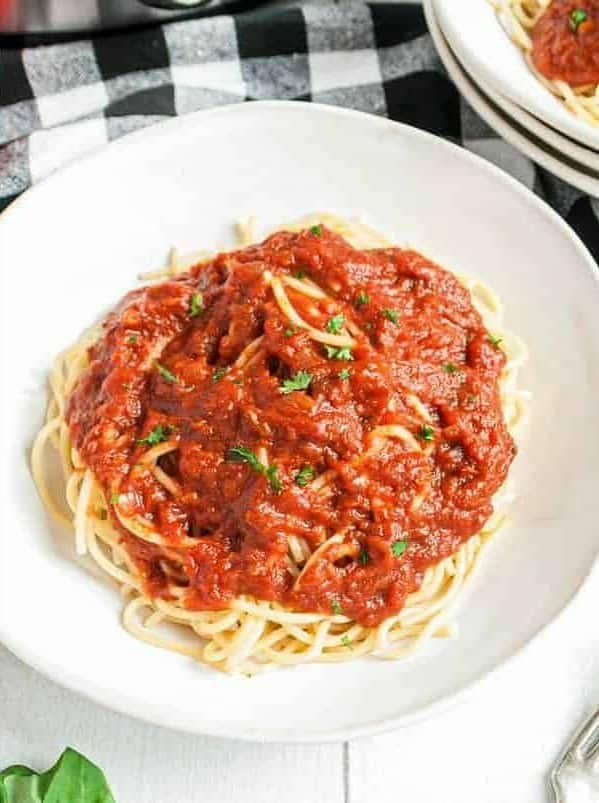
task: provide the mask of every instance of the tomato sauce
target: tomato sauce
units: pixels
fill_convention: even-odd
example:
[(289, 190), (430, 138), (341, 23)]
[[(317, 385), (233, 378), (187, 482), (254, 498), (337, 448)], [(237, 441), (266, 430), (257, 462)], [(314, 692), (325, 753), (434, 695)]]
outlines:
[[(90, 363), (70, 397), (67, 416), (75, 445), (104, 488), (108, 500), (118, 493), (120, 511), (142, 517), (172, 548), (151, 545), (130, 535), (109, 512), (146, 582), (148, 593), (168, 598), (168, 577), (174, 573), (187, 588), (186, 605), (194, 609), (223, 609), (239, 594), (279, 602), (292, 609), (328, 613), (339, 611), (369, 627), (400, 610), (408, 594), (420, 586), (426, 568), (450, 555), (483, 526), (492, 511), (492, 497), (504, 481), (516, 449), (502, 417), (498, 382), (506, 357), (489, 335), (466, 290), (454, 276), (414, 251), (393, 248), (358, 252), (323, 226), (297, 233), (279, 232), (260, 245), (219, 255), (179, 278), (130, 292), (106, 318), (100, 338), (89, 350)], [(264, 273), (313, 281), (328, 293), (326, 300), (314, 300), (287, 286), (288, 296), (299, 316), (324, 333), (341, 314), (356, 340), (349, 354), (331, 352), (283, 315)], [(178, 448), (158, 461), (163, 471), (177, 483), (178, 493), (172, 495), (140, 461), (153, 442), (170, 439)], [(336, 533), (342, 537), (311, 560), (300, 581), (289, 557), (289, 538), (294, 536), (314, 551)], [(400, 424), (423, 448), (412, 449), (399, 437), (377, 437), (377, 427)], [(285, 385), (301, 372), (310, 377), (308, 387), (284, 392)], [(235, 364), (243, 349), (262, 337), (247, 365)], [(239, 447), (254, 455), (255, 461), (239, 460)]]
[(539, 72), (548, 79), (563, 81), (574, 87), (599, 83), (599, 0), (553, 0), (534, 26), (532, 33), (532, 60)]

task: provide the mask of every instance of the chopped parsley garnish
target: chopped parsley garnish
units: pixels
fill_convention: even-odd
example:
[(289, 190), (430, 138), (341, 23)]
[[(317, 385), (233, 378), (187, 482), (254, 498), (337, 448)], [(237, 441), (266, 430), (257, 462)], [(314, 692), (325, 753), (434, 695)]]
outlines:
[(193, 318), (201, 315), (203, 311), (202, 297), (200, 293), (196, 293), (192, 295), (189, 308), (189, 316)]
[(393, 309), (389, 308), (383, 308), (381, 311), (382, 315), (388, 320), (395, 324), (398, 324), (399, 315), (397, 311)]
[(277, 478), (277, 467), (274, 465), (270, 465), (264, 472), (267, 479), (270, 485), (272, 490), (278, 493), (282, 490), (282, 485), (281, 481)]
[(501, 342), (502, 342), (502, 338), (491, 335), (489, 335), (488, 338), (488, 342), (496, 348), (498, 348)]
[(569, 17), (569, 25), (572, 31), (576, 33), (581, 24), (585, 22), (588, 18), (587, 12), (583, 9), (578, 8), (571, 11)]
[(301, 271), (297, 271), (295, 275), (296, 278), (301, 280), (305, 278), (306, 276), (306, 272), (303, 270), (299, 270)]
[(153, 428), (148, 435), (141, 439), (137, 439), (137, 443), (140, 445), (145, 444), (149, 446), (154, 446), (165, 441), (167, 441), (174, 427), (169, 425), (164, 425), (160, 424)]
[(355, 302), (355, 306), (358, 307), (368, 304), (370, 301), (370, 297), (368, 293), (363, 290), (357, 297)]
[(288, 328), (284, 330), (284, 337), (288, 338), (293, 336), (296, 332), (296, 330), (292, 328)]
[(217, 382), (225, 376), (229, 368), (225, 367), (219, 367), (214, 373), (212, 377), (212, 382), (215, 383)]
[(327, 322), (326, 326), (326, 330), (330, 333), (335, 334), (339, 334), (342, 330), (345, 324), (345, 318), (343, 314), (340, 314), (333, 317)]
[(343, 611), (341, 606), (338, 601), (333, 601), (331, 605), (332, 611), (335, 615), (343, 615)]
[(351, 375), (351, 369), (347, 368), (345, 368), (340, 371), (338, 375), (340, 379), (345, 381), (349, 379)]
[(424, 441), (429, 442), (434, 439), (434, 431), (432, 427), (423, 424), (420, 428), (417, 434), (420, 439)]
[(326, 345), (325, 344), (325, 348), (328, 359), (335, 360), (354, 360), (353, 355), (350, 347), (334, 347)]
[(400, 557), (405, 551), (407, 547), (407, 541), (403, 540), (394, 542), (391, 547), (392, 554), (396, 557)]
[(110, 503), (111, 505), (115, 505), (119, 503), (120, 498), (120, 494), (118, 493), (113, 493), (110, 498)]
[(227, 451), (226, 458), (227, 462), (240, 463), (245, 463), (251, 466), (253, 470), (257, 471), (259, 473), (264, 473), (266, 469), (264, 465), (260, 462), (254, 453), (249, 449), (243, 446), (236, 446), (231, 448)]
[(156, 361), (155, 366), (157, 370), (160, 375), (166, 382), (173, 383), (178, 383), (178, 378), (173, 373)]
[(366, 549), (362, 548), (360, 551), (358, 560), (361, 565), (367, 565), (370, 559), (369, 555)]
[(133, 345), (137, 344), (138, 340), (138, 336), (136, 334), (132, 334), (127, 337), (127, 344)]
[(450, 362), (448, 363), (444, 363), (442, 366), (443, 370), (448, 373), (452, 374), (457, 372), (461, 369), (458, 366)]
[(267, 467), (262, 463), (251, 450), (243, 446), (236, 446), (229, 449), (226, 454), (225, 458), (227, 462), (240, 463), (244, 463), (248, 465), (257, 473), (265, 475), (270, 487), (277, 493), (281, 491), (283, 486), (277, 476), (277, 467), (273, 465)]
[(280, 388), (280, 392), (286, 395), (296, 391), (309, 389), (312, 379), (312, 374), (306, 371), (300, 370), (293, 376), (283, 381)]
[(295, 482), (299, 487), (304, 487), (311, 482), (315, 475), (314, 469), (310, 465), (305, 465), (299, 470), (295, 476)]
[(351, 650), (353, 648), (350, 642), (349, 638), (347, 634), (344, 634), (341, 639), (341, 643), (347, 648)]
[(319, 224), (311, 227), (310, 230), (311, 233), (316, 236), (321, 236), (322, 232), (322, 226)]

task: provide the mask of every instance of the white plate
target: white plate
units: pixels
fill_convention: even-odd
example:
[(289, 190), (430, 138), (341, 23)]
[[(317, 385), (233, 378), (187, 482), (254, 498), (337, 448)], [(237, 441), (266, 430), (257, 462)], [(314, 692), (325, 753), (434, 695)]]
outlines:
[[(579, 588), (596, 557), (596, 523), (599, 518), (598, 467), (599, 328), (595, 325), (599, 288), (592, 258), (561, 219), (521, 185), (490, 164), (429, 134), (361, 113), (309, 104), (279, 102), (227, 107), (173, 120), (120, 140), (50, 177), (13, 204), (0, 220), (0, 264), (2, 268), (0, 335), (2, 517), (0, 531), (0, 639), (22, 659), (61, 683), (120, 711), (179, 729), (247, 739), (295, 741), (332, 740), (380, 731), (431, 714), (513, 655), (558, 614)], [(171, 243), (188, 249), (230, 242), (230, 221), (253, 212), (266, 224), (288, 220), (317, 208), (349, 216), (365, 212), (366, 220), (398, 240), (407, 240), (453, 268), (478, 274), (500, 292), (505, 304), (507, 325), (527, 340), (533, 358), (522, 380), (535, 397), (530, 434), (513, 469), (519, 496), (513, 507), (514, 526), (498, 540), (459, 614), (462, 635), (404, 664), (367, 660), (345, 665), (315, 665), (245, 678), (225, 676), (132, 639), (119, 625), (120, 600), (116, 590), (73, 559), (72, 537), (51, 524), (34, 491), (27, 463), (28, 447), (42, 418), (45, 401), (44, 378), (53, 355), (135, 283), (135, 274), (161, 261)]]
[(551, 149), (545, 144), (504, 114), (482, 91), (474, 82), (458, 61), (456, 56), (451, 50), (437, 19), (432, 0), (424, 0), (424, 7), (428, 25), (438, 53), (448, 73), (461, 93), (480, 117), (504, 139), (539, 165), (571, 185), (594, 197), (599, 197), (599, 180), (574, 162), (566, 161), (561, 154)]
[(435, 0), (435, 8), (440, 25), (452, 48), (462, 62), (471, 66), (477, 82), (481, 79), (496, 92), (505, 96), (541, 120), (588, 147), (599, 151), (599, 129), (579, 119), (537, 79), (528, 66), (520, 50), (511, 40), (503, 28), (489, 0)]
[(498, 93), (476, 74), (476, 68), (466, 59), (462, 59), (461, 64), (471, 81), (479, 87), (482, 91), (509, 119), (529, 132), (533, 138), (537, 139), (561, 156), (578, 163), (582, 171), (592, 171), (594, 177), (599, 179), (599, 152), (583, 146), (556, 131), (511, 101), (505, 96)]

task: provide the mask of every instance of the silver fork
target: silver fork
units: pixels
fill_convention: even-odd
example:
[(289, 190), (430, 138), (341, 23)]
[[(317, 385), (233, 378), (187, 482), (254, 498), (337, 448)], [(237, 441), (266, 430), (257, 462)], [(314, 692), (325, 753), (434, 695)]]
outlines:
[(558, 759), (551, 773), (551, 783), (554, 793), (556, 803), (592, 803), (599, 802), (599, 707), (593, 714), (579, 727)]

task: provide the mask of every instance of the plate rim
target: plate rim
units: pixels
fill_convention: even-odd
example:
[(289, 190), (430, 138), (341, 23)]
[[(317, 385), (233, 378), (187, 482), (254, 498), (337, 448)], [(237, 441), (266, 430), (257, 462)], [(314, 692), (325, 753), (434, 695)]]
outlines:
[[(76, 673), (70, 674), (66, 666), (39, 654), (14, 628), (0, 627), (0, 641), (19, 659), (50, 680), (106, 708), (151, 724), (177, 731), (249, 742), (322, 744), (382, 733), (422, 721), (459, 703), (483, 684), (512, 663), (564, 615), (599, 565), (598, 553), (562, 607), (503, 660), (491, 668), (482, 670), (472, 679), (456, 689), (411, 712), (379, 718), (362, 724), (336, 726), (319, 730), (312, 727), (289, 731), (279, 728), (236, 728), (230, 725), (219, 727), (212, 723), (206, 725), (200, 720), (191, 726), (169, 722), (123, 692), (117, 693)], [(212, 108), (158, 123), (99, 147), (55, 171), (29, 188), (0, 214), (0, 235), (28, 201), (81, 167), (103, 159), (106, 152), (112, 153), (134, 146), (139, 141), (168, 136), (182, 126), (194, 127), (214, 116), (254, 113), (262, 108), (273, 110), (294, 109), (302, 113), (350, 118), (362, 123), (397, 132), (406, 142), (415, 139), (432, 143), (472, 165), (476, 171), (482, 170), (524, 197), (568, 239), (599, 286), (599, 269), (585, 245), (561, 217), (543, 200), (502, 169), (466, 149), (432, 134), (401, 123), (356, 110), (302, 101), (254, 101)]]

